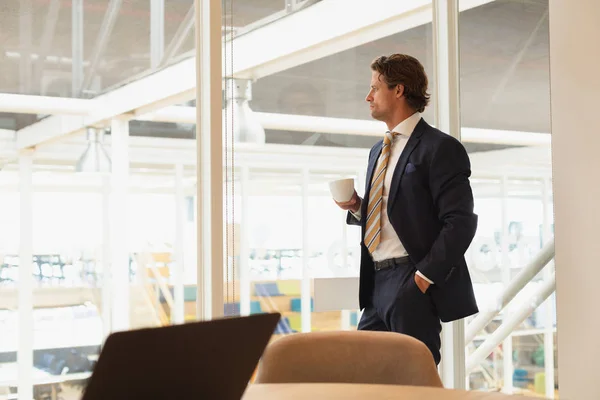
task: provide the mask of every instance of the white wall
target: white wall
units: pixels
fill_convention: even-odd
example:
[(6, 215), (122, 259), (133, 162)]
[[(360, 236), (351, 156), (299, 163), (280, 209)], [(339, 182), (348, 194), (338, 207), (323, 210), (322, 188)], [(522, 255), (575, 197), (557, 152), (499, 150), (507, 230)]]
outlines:
[(598, 118), (600, 110), (600, 46), (597, 42), (600, 37), (600, 2), (596, 0), (581, 0), (575, 1), (549, 0), (552, 134), (554, 192), (557, 286), (559, 394), (562, 400), (589, 400), (600, 399), (600, 388), (597, 365), (600, 361), (600, 320), (598, 313), (600, 302), (600, 175), (600, 132)]

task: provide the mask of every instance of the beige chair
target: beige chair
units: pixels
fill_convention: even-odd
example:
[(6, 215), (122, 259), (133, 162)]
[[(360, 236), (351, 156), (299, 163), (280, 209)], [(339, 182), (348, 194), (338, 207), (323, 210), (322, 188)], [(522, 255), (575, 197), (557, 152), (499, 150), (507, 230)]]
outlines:
[(332, 332), (317, 332), (288, 335), (272, 342), (266, 349), (259, 364), (255, 383), (311, 383), (315, 382), (389, 384), (443, 387), (432, 354), (423, 343), (407, 335), (387, 332), (353, 331), (336, 331)]

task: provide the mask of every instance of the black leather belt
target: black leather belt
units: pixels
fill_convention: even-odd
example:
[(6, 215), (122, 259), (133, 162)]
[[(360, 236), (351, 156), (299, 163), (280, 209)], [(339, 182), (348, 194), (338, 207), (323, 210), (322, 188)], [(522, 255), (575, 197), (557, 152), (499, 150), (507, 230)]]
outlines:
[(395, 266), (396, 265), (404, 264), (410, 262), (410, 258), (409, 256), (405, 256), (403, 257), (388, 259), (380, 261), (375, 261), (374, 264), (374, 269), (377, 271)]

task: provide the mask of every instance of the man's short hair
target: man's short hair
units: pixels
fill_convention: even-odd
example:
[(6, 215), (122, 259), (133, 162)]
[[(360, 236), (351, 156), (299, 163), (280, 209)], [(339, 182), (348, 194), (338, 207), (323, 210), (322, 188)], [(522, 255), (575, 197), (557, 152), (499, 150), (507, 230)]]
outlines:
[(427, 92), (428, 86), (428, 79), (423, 66), (417, 59), (411, 56), (403, 54), (393, 54), (389, 56), (381, 56), (374, 60), (371, 65), (371, 69), (378, 72), (390, 90), (400, 84), (404, 86), (404, 97), (411, 108), (418, 112), (423, 112), (429, 102), (430, 96)]

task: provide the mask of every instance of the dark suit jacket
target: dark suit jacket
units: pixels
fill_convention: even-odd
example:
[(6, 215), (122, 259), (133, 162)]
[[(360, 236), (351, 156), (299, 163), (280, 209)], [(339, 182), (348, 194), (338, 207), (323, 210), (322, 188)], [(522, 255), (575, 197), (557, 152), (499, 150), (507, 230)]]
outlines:
[[(464, 256), (476, 232), (477, 216), (473, 211), (474, 205), (472, 192), (469, 181), (470, 163), (466, 150), (458, 140), (432, 127), (421, 119), (407, 142), (394, 171), (388, 198), (387, 210), (390, 222), (417, 269), (435, 283), (428, 290), (436, 306), (440, 319), (444, 322), (460, 319), (478, 312), (471, 281)], [(374, 287), (374, 269), (372, 257), (361, 239), (361, 258), (359, 300), (361, 309), (371, 305)], [(382, 148), (383, 141), (379, 141), (371, 150), (369, 157), (365, 194), (361, 210), (361, 222), (348, 212), (347, 224), (360, 225), (364, 234), (372, 175)]]

